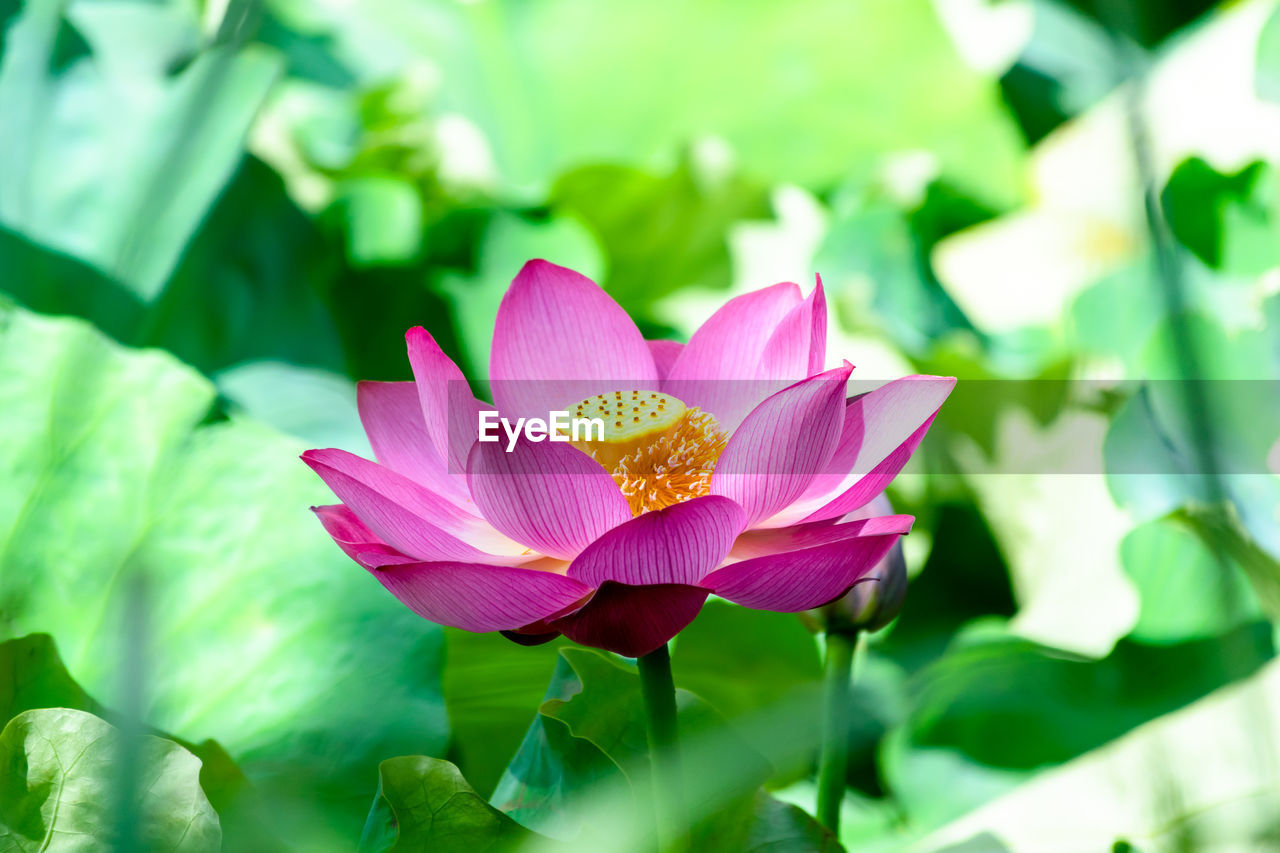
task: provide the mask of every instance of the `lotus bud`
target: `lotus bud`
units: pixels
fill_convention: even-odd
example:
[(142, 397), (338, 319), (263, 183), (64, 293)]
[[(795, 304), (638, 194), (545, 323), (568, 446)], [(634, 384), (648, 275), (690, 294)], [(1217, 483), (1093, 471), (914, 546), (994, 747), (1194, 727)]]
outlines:
[[(908, 585), (906, 566), (902, 545), (900, 540), (874, 568), (842, 597), (809, 613), (820, 629), (831, 632), (877, 631), (889, 624), (901, 611)], [(864, 509), (846, 520), (859, 518), (893, 514), (888, 499), (881, 495)]]

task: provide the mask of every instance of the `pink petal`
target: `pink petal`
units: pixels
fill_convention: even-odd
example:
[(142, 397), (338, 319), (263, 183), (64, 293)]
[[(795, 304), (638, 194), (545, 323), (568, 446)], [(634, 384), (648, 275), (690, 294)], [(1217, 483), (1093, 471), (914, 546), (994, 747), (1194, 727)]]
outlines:
[(414, 327), (405, 334), (410, 363), (413, 370), (429, 443), (448, 473), (460, 476), (465, 473), (467, 456), (478, 435), (478, 414), (481, 408), (459, 368), (441, 349), (430, 334), (421, 327)]
[(730, 433), (756, 404), (790, 382), (767, 379), (760, 366), (763, 353), (778, 326), (803, 300), (799, 287), (793, 283), (782, 283), (736, 297), (725, 304), (695, 332), (672, 366), (662, 390), (679, 398), (690, 407), (697, 406), (713, 414)]
[(670, 375), (671, 380), (698, 379), (731, 379), (750, 378), (757, 375), (760, 356), (777, 327), (790, 312), (804, 301), (799, 286), (786, 282), (741, 295), (728, 301), (697, 329), (673, 366)]
[(665, 380), (672, 366), (684, 348), (684, 344), (673, 340), (652, 340), (647, 342), (660, 380)]
[(852, 367), (846, 365), (799, 382), (768, 398), (750, 413), (730, 439), (717, 464), (711, 480), (711, 493), (731, 498), (745, 510), (749, 524), (773, 515), (803, 495), (816, 474), (825, 471), (840, 438), (845, 409), (845, 388)]
[(781, 553), (819, 546), (855, 537), (888, 534), (902, 535), (909, 532), (915, 517), (908, 515), (885, 515), (868, 517), (841, 523), (819, 522), (782, 528), (750, 530), (742, 533), (734, 543), (731, 553), (734, 558), (744, 559)]
[(491, 562), (522, 562), (528, 559), (523, 548), (499, 534), (481, 519), (464, 513), (455, 505), (402, 475), (342, 450), (309, 450), (301, 457), (325, 482), (357, 518), (381, 540), (402, 553), (420, 560), (468, 560)]
[(414, 558), (406, 556), (383, 542), (346, 507), (340, 504), (312, 507), (327, 532), (348, 556), (367, 569), (394, 563), (413, 562)]
[(590, 594), (588, 587), (557, 573), (524, 568), (456, 562), (417, 562), (370, 570), (372, 574), (398, 599), (412, 610), (430, 621), (476, 632), (516, 629), (561, 611)]
[(892, 504), (886, 495), (882, 493), (874, 499), (857, 510), (837, 519), (840, 523), (859, 520), (881, 516), (893, 516), (894, 512)]
[(474, 500), (486, 519), (501, 532), (543, 554), (563, 559), (572, 559), (605, 532), (631, 518), (630, 508), (612, 478), (596, 461), (566, 443), (519, 441), (510, 453), (503, 443), (476, 443), (469, 459), (469, 484)]
[(465, 510), (474, 512), (466, 489), (464, 473), (451, 474), (426, 425), (417, 384), (413, 382), (381, 382), (361, 381), (356, 388), (360, 416), (377, 461), (393, 471), (404, 475), (448, 499)]
[(769, 338), (761, 357), (761, 375), (771, 379), (779, 379), (792, 382), (821, 372), (825, 361), (827, 325), (827, 316), (824, 292), (819, 278), (811, 295), (793, 309), (782, 319)]
[(825, 295), (820, 275), (816, 275), (815, 289), (809, 300), (813, 305), (811, 312), (812, 329), (810, 336), (810, 348), (807, 375), (813, 375), (822, 371), (826, 363), (828, 325)]
[(814, 547), (750, 559), (731, 564), (714, 572), (702, 581), (702, 586), (727, 599), (751, 608), (787, 612), (797, 612), (820, 606), (843, 595), (863, 576), (874, 568), (899, 538), (895, 532), (882, 534), (854, 536)]
[(873, 469), (838, 496), (805, 516), (804, 521), (818, 521), (837, 517), (857, 511), (882, 493), (901, 471), (924, 438), (936, 417), (935, 413)]
[(658, 375), (648, 346), (630, 317), (594, 282), (571, 270), (540, 260), (526, 262), (501, 301), (496, 321), (490, 367), (491, 383), (497, 408), (507, 417), (546, 417), (549, 411), (562, 410), (588, 396), (614, 390), (657, 389)]
[(707, 597), (708, 590), (693, 586), (670, 584), (630, 586), (607, 581), (584, 607), (568, 616), (554, 620), (549, 624), (577, 643), (607, 650), (629, 657), (639, 657), (655, 650), (676, 635), (696, 617)]
[(706, 496), (641, 515), (610, 530), (588, 546), (570, 565), (568, 575), (594, 587), (610, 580), (626, 584), (694, 584), (723, 561), (738, 534), (745, 526), (745, 515), (739, 506), (727, 498)]
[(825, 473), (817, 475), (803, 497), (763, 524), (772, 527), (837, 517), (857, 509), (882, 491), (902, 469), (926, 433), (936, 414), (957, 381), (952, 377), (911, 376), (888, 383), (851, 400), (846, 408), (842, 437)]

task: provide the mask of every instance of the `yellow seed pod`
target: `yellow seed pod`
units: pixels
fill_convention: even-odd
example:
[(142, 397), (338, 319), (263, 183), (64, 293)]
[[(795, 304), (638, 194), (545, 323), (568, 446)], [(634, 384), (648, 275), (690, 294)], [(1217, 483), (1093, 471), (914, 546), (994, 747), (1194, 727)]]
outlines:
[[(658, 439), (674, 430), (686, 413), (686, 406), (679, 399), (654, 391), (631, 390), (610, 392), (585, 399), (567, 408), (572, 418), (598, 418), (604, 423), (603, 440), (581, 440), (574, 442), (574, 446), (595, 458), (609, 471), (627, 454)], [(595, 437), (596, 433), (588, 431), (588, 435)]]

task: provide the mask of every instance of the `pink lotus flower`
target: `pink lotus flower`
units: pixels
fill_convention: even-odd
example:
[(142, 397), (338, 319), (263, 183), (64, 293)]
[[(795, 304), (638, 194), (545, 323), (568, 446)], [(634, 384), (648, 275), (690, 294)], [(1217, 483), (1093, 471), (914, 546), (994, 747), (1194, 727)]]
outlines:
[(659, 648), (693, 619), (711, 593), (752, 608), (795, 613), (838, 599), (878, 563), (914, 520), (902, 515), (845, 520), (882, 492), (919, 445), (955, 379), (912, 376), (846, 400), (850, 363), (825, 372), (826, 308), (820, 283), (806, 299), (796, 284), (780, 284), (731, 299), (694, 333), (688, 344), (644, 340), (627, 314), (591, 280), (545, 261), (530, 261), (518, 274), (499, 307), (491, 358), (491, 383), (497, 411), (508, 420), (560, 410), (607, 416), (604, 441), (493, 443), (477, 441), (479, 412), (489, 407), (474, 398), (460, 371), (421, 327), (406, 333), (415, 382), (361, 382), (357, 403), (378, 463), (335, 449), (307, 451), (303, 456), (343, 503), (314, 509), (337, 544), (407, 606), (431, 621), (479, 632), (499, 630), (530, 643), (558, 635), (631, 657)]

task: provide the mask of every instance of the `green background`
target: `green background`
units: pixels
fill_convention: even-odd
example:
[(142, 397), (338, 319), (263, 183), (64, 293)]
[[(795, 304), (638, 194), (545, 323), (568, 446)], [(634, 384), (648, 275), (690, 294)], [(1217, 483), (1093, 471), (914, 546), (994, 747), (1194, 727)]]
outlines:
[(1280, 844), (1275, 620), (1280, 617), (1280, 177), (1280, 21), (1273, 2), (1026, 0), (652, 0), (414, 0), (207, 2), (0, 0), (0, 850), (58, 850), (88, 837), (100, 849), (300, 851), (643, 849), (644, 733), (631, 665), (564, 642), (533, 648), (435, 626), (405, 610), (336, 549), (307, 510), (329, 493), (296, 456), (310, 446), (369, 452), (355, 412), (354, 381), (410, 379), (402, 333), (424, 324), (481, 389), (498, 300), (524, 260), (541, 256), (594, 277), (652, 337), (685, 337), (727, 297), (778, 281), (823, 278), (833, 318), (829, 350), (871, 381), (922, 371), (961, 379), (891, 500), (919, 520), (905, 544), (912, 585), (902, 617), (867, 641), (857, 665), (848, 797), (838, 841), (811, 821), (822, 642), (797, 618), (712, 602), (673, 647), (697, 845), (726, 850), (1266, 850)]

